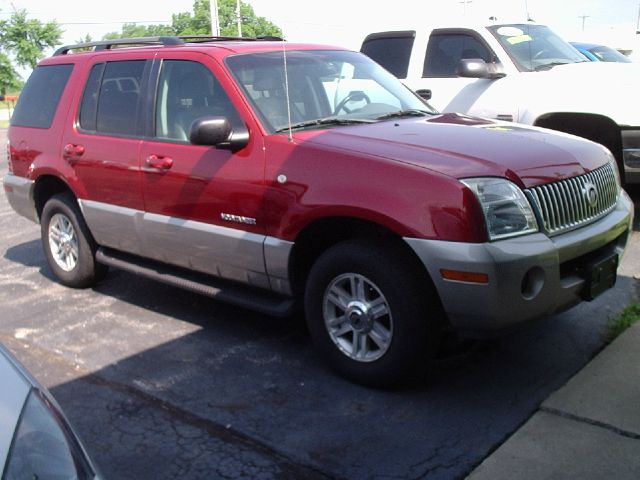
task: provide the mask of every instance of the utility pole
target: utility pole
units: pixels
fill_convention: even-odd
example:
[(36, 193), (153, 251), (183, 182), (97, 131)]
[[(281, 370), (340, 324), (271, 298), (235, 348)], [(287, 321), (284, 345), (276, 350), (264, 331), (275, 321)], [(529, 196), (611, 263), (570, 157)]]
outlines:
[(220, 36), (220, 30), (218, 10), (217, 0), (210, 0), (210, 5), (211, 27), (211, 32), (212, 36)]
[(585, 24), (586, 18), (588, 18), (591, 16), (587, 15), (581, 15), (577, 17), (582, 19), (582, 30), (583, 32), (585, 28)]
[(240, 11), (241, 4), (241, 0), (237, 0), (236, 15), (237, 20), (238, 36), (242, 38), (242, 34), (241, 9)]
[(472, 3), (473, 0), (462, 0), (457, 3), (463, 4), (463, 16), (466, 16), (466, 12), (467, 6), (468, 4)]

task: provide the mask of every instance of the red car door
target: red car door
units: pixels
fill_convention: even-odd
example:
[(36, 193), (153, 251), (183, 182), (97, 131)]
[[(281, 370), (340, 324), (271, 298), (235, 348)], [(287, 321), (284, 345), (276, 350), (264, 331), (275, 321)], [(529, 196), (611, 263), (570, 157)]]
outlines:
[[(263, 252), (265, 226), (263, 222), (264, 158), (262, 137), (241, 102), (232, 100), (237, 94), (214, 60), (199, 52), (186, 57), (182, 51), (179, 59), (168, 53), (159, 53), (154, 71), (158, 79), (150, 137), (141, 144), (140, 157), (145, 214), (143, 225), (145, 254), (158, 260), (268, 289)], [(189, 129), (193, 121), (204, 116), (226, 116), (236, 132), (244, 129), (249, 132), (249, 143), (239, 151), (189, 144)]]
[(111, 54), (106, 62), (98, 54), (89, 62), (83, 65), (86, 81), (84, 89), (79, 89), (74, 104), (78, 106), (70, 112), (69, 128), (64, 131), (62, 146), (62, 157), (73, 167), (79, 188), (78, 195), (86, 221), (99, 244), (140, 254), (140, 239), (137, 234), (136, 223), (144, 208), (142, 197), (139, 157), (142, 140), (141, 115), (145, 81), (151, 66), (152, 53), (138, 55), (133, 59), (128, 54)]

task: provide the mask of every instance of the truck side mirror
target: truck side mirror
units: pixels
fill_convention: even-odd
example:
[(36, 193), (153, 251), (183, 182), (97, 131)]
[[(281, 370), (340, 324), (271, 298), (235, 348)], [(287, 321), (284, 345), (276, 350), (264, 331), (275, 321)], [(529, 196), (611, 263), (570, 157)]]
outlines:
[(467, 78), (481, 78), (496, 79), (504, 77), (505, 75), (500, 66), (494, 63), (488, 64), (483, 59), (461, 59), (457, 66), (456, 73), (457, 76)]

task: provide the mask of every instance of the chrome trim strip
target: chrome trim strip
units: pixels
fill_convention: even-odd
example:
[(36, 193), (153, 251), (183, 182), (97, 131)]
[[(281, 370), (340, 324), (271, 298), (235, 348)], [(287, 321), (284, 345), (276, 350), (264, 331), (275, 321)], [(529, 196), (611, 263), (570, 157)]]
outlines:
[(3, 183), (5, 194), (9, 203), (16, 213), (34, 222), (39, 223), (37, 212), (34, 201), (33, 195), (34, 181), (26, 178), (15, 175), (11, 173), (7, 173), (3, 179)]
[(208, 274), (288, 295), (292, 292), (288, 272), (288, 266), (293, 244), (276, 238), (252, 233), (237, 229), (174, 217), (144, 212), (115, 205), (87, 200), (79, 200), (87, 224), (98, 244), (119, 250)]

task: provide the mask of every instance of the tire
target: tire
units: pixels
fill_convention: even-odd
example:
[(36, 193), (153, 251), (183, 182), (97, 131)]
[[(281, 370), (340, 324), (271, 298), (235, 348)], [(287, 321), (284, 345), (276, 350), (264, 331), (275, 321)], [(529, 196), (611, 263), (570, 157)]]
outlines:
[(441, 335), (444, 316), (433, 286), (408, 255), (401, 254), (398, 245), (363, 241), (347, 241), (334, 246), (321, 255), (312, 267), (305, 290), (305, 311), (308, 328), (316, 348), (333, 369), (350, 380), (369, 386), (386, 388), (405, 381), (427, 367), (437, 348)]
[(55, 194), (46, 203), (41, 214), (41, 236), (43, 248), (48, 264), (61, 283), (71, 288), (84, 288), (92, 286), (104, 277), (107, 271), (107, 267), (96, 262), (95, 257), (97, 246), (87, 226), (81, 213), (76, 200), (70, 193)]

